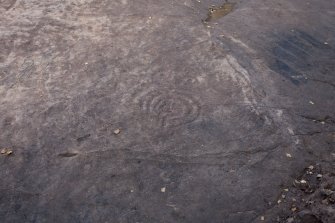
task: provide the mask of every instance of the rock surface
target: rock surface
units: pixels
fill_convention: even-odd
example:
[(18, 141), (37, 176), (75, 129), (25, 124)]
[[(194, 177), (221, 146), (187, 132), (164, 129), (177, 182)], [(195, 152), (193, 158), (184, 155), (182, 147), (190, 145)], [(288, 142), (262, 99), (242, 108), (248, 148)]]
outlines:
[[(0, 220), (6, 223), (29, 222), (93, 222), (165, 222), (215, 223), (284, 222), (306, 218), (325, 223), (335, 222), (333, 198), (321, 192), (335, 189), (335, 110), (335, 2), (326, 0), (302, 1), (278, 0), (231, 1), (229, 7), (219, 0), (67, 0), (0, 0), (0, 147), (13, 152), (9, 155), (0, 155)], [(309, 165), (314, 165), (319, 171), (312, 174), (313, 191), (292, 186), (296, 179), (301, 181)], [(213, 9), (222, 11), (207, 19)], [(306, 206), (303, 198), (317, 202)], [(289, 188), (290, 193), (282, 197), (284, 188)], [(293, 198), (295, 210), (287, 200)], [(308, 213), (301, 217), (301, 211)]]

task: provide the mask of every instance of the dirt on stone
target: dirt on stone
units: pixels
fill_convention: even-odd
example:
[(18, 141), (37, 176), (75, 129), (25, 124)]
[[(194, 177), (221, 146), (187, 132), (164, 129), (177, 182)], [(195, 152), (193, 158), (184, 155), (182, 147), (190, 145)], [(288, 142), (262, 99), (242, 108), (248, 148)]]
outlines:
[(214, 6), (210, 7), (208, 13), (207, 18), (203, 21), (206, 22), (210, 22), (214, 20), (216, 20), (225, 16), (232, 12), (234, 8), (235, 4), (236, 3), (224, 3), (223, 5), (219, 6)]
[(335, 222), (335, 173), (333, 165), (317, 164), (315, 165), (311, 165), (305, 168), (299, 176), (286, 188), (285, 187), (279, 197), (280, 202), (266, 213), (271, 216), (269, 222), (290, 223), (331, 223)]

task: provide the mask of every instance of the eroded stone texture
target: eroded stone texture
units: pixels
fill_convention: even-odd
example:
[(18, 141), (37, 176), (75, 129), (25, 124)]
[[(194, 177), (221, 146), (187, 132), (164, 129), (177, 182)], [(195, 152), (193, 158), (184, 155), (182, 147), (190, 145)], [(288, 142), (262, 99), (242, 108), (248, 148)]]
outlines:
[(278, 217), (273, 211), (283, 186), (290, 184), (310, 162), (333, 162), (334, 136), (334, 76), (331, 72), (334, 65), (334, 3), (327, 1), (311, 1), (309, 5), (304, 1), (234, 1), (234, 8), (228, 15), (206, 22), (209, 8), (222, 5), (223, 1), (128, 0), (0, 1), (0, 147), (12, 148), (14, 155), (0, 157), (1, 176), (0, 215), (4, 222), (248, 222), (257, 221), (266, 212), (274, 222)]

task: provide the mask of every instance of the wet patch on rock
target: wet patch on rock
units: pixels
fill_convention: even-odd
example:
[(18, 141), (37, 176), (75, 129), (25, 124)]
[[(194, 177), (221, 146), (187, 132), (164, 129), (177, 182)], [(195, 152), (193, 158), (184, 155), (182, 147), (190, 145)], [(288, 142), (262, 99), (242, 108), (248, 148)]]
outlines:
[(204, 21), (205, 22), (210, 22), (221, 18), (227, 15), (232, 12), (235, 6), (235, 3), (227, 3), (229, 2), (225, 3), (221, 6), (213, 6), (209, 8), (208, 12), (207, 17)]
[(276, 37), (277, 39), (272, 48), (268, 59), (270, 62), (269, 68), (278, 73), (296, 85), (307, 82), (309, 78), (313, 79), (317, 73), (317, 78), (320, 79), (324, 78), (325, 74), (334, 68), (333, 58), (335, 57), (335, 52), (332, 46), (326, 42), (304, 31), (298, 30), (291, 30), (289, 34), (284, 34), (281, 36)]

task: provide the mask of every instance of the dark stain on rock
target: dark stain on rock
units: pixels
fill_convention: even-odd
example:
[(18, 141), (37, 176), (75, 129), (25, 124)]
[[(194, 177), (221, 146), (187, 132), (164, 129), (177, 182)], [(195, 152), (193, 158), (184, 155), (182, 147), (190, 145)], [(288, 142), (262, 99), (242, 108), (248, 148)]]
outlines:
[(7, 59), (8, 56), (11, 52), (14, 46), (13, 36), (6, 36), (8, 37), (4, 37), (0, 38), (0, 63), (4, 63)]
[(292, 82), (293, 84), (298, 85), (302, 83), (306, 83), (309, 78), (313, 75), (319, 75), (317, 76), (323, 75), (322, 70), (328, 67), (335, 56), (335, 54), (330, 45), (326, 42), (322, 41), (315, 37), (303, 31), (298, 31), (294, 30), (289, 34), (281, 36), (272, 48), (269, 57), (271, 61), (269, 67), (273, 70)]
[(87, 139), (91, 136), (91, 134), (87, 134), (78, 138), (77, 139), (78, 142), (81, 142)]
[(207, 17), (204, 21), (205, 22), (211, 22), (211, 21), (219, 19), (227, 15), (231, 12), (232, 12), (235, 6), (235, 3), (227, 3), (229, 2), (225, 3), (221, 6), (213, 6), (209, 8), (208, 12)]
[(12, 125), (12, 123), (16, 120), (12, 117), (7, 117), (3, 120), (2, 125), (3, 127), (7, 127)]
[(78, 155), (78, 153), (68, 152), (64, 152), (66, 153), (62, 153), (58, 154), (58, 156), (64, 158), (68, 158), (73, 157)]

